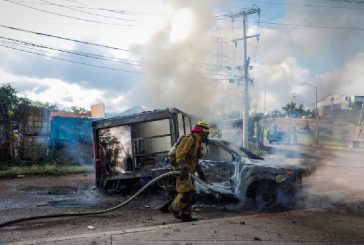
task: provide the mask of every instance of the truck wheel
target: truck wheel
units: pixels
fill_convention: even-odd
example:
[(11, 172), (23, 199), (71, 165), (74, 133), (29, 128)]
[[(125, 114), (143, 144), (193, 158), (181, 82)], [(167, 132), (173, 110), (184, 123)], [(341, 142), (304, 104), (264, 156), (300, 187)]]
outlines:
[(255, 196), (255, 202), (256, 206), (259, 211), (269, 211), (275, 208), (277, 204), (278, 191), (278, 187), (275, 182), (267, 181), (263, 181), (259, 183)]

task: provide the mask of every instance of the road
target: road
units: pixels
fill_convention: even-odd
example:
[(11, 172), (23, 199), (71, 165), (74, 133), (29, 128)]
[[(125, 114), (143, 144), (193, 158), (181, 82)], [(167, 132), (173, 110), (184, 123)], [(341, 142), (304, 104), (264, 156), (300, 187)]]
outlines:
[(364, 156), (364, 151), (360, 150), (317, 147), (300, 146), (290, 145), (275, 145), (275, 157), (283, 157), (285, 161), (289, 161), (293, 164), (300, 164), (305, 165), (311, 168), (312, 173), (304, 177), (305, 197), (305, 208), (331, 207), (333, 205), (341, 205), (353, 209), (360, 209), (364, 208), (364, 184), (363, 180), (364, 172), (364, 164), (362, 160)]
[[(272, 157), (279, 158), (292, 164), (302, 164), (311, 168), (312, 172), (304, 178), (304, 200), (299, 204), (298, 208), (290, 213), (271, 214), (267, 213), (259, 214), (260, 219), (256, 220), (248, 217), (256, 217), (254, 210), (241, 210), (238, 205), (223, 203), (197, 206), (195, 212), (197, 217), (203, 220), (195, 223), (196, 236), (200, 235), (206, 238), (210, 233), (209, 229), (215, 229), (217, 234), (226, 234), (219, 237), (224, 240), (228, 234), (239, 234), (236, 238), (240, 241), (255, 241), (254, 237), (268, 241), (283, 241), (292, 242), (296, 241), (303, 242), (316, 241), (321, 244), (330, 241), (334, 243), (356, 242), (364, 242), (363, 234), (364, 220), (364, 187), (362, 177), (364, 173), (363, 152), (356, 150), (334, 149), (284, 145), (275, 145)], [(0, 196), (1, 200), (0, 209), (0, 222), (16, 218), (44, 214), (96, 210), (114, 205), (127, 198), (116, 196), (104, 196), (93, 189), (93, 175), (77, 175), (62, 177), (27, 177), (20, 179), (0, 181)], [(150, 236), (160, 239), (168, 237), (166, 244), (174, 244), (170, 236), (163, 233), (163, 226), (168, 230), (172, 227), (179, 226), (170, 214), (162, 214), (157, 210), (164, 202), (163, 195), (145, 194), (126, 208), (114, 212), (97, 216), (93, 216), (31, 221), (19, 224), (0, 230), (0, 243), (5, 243), (39, 239), (48, 239), (59, 237), (78, 236), (84, 234), (91, 234), (109, 233), (118, 234), (123, 231), (137, 229), (146, 229), (157, 230)], [(237, 220), (252, 220), (250, 229), (247, 234), (238, 230), (242, 227)], [(178, 232), (178, 241), (191, 240), (195, 244), (197, 238), (192, 239), (183, 232)], [(139, 238), (128, 232), (130, 239)], [(294, 224), (295, 229), (288, 229), (289, 224)], [(297, 228), (302, 236), (297, 240)], [(209, 221), (215, 228), (209, 227)], [(182, 227), (172, 229), (186, 229)], [(281, 236), (278, 240), (277, 233)], [(162, 227), (157, 229), (151, 227)]]

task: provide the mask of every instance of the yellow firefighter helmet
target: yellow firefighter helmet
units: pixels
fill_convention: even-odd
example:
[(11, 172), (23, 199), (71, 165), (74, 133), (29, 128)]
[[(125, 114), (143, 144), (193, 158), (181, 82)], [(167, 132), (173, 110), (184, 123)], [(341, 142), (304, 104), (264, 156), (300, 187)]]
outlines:
[(196, 126), (198, 127), (202, 127), (204, 132), (209, 132), (209, 129), (208, 124), (204, 121), (203, 120), (199, 120), (198, 122), (197, 120)]

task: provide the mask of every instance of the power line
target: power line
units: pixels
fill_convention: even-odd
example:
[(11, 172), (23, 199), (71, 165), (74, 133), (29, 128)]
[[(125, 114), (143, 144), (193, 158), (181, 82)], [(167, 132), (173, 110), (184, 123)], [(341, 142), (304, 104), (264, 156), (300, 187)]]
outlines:
[[(131, 50), (127, 49), (124, 49), (106, 45), (95, 43), (83, 41), (78, 40), (49, 34), (22, 29), (20, 28), (12, 27), (0, 24), (0, 28), (1, 27), (17, 31), (24, 32), (37, 35), (49, 37), (63, 40), (70, 41), (78, 43), (100, 47), (105, 48), (116, 50), (120, 51), (131, 52)], [(204, 63), (199, 63), (201, 64), (210, 66), (214, 66), (216, 65)], [(134, 51), (132, 52), (138, 53), (140, 53), (144, 54), (142, 52)], [(138, 65), (139, 67), (139, 63), (134, 65)]]
[(55, 55), (62, 56), (66, 57), (66, 54), (62, 53), (57, 53), (56, 51), (50, 50), (45, 50), (41, 48), (33, 47), (35, 46), (30, 46), (25, 44), (19, 43), (13, 42), (15, 41), (0, 40), (0, 43), (8, 45), (11, 45), (11, 47), (22, 48), (25, 50), (30, 51), (28, 50), (32, 51), (45, 55), (48, 57), (48, 55)]
[[(254, 3), (264, 3), (276, 5), (285, 5), (298, 6), (307, 7), (320, 8), (324, 8), (341, 9), (359, 10), (364, 10), (364, 8), (347, 7), (343, 6), (333, 6), (325, 5), (307, 4), (303, 4), (291, 3), (285, 2), (281, 2), (263, 1), (265, 2), (258, 1), (254, 1)], [(338, 1), (336, 0), (327, 0), (330, 1)]]
[[(364, 31), (364, 28), (352, 27), (348, 27), (332, 26), (310, 25), (312, 24), (298, 24), (284, 23), (270, 22), (260, 21), (261, 24), (276, 25), (284, 26), (299, 27), (309, 28), (326, 29), (332, 29), (343, 30), (354, 31), (352, 30), (360, 31)], [(249, 21), (253, 23), (259, 23), (257, 22)]]
[[(279, 40), (279, 35), (277, 35), (275, 39), (270, 41), (270, 45), (268, 46), (267, 46), (260, 51), (263, 55), (260, 56), (260, 57), (264, 56), (263, 57), (267, 55), (267, 52), (264, 52), (268, 49), (271, 49), (274, 44)], [(302, 23), (309, 20), (314, 13), (314, 11), (311, 11), (311, 13), (305, 16), (303, 17), (305, 18), (301, 18), (300, 22), (302, 22)], [(291, 28), (293, 29), (288, 30), (285, 34), (286, 35), (296, 29)]]
[[(44, 57), (67, 62), (77, 64), (104, 69), (116, 71), (131, 73), (138, 74), (142, 74), (143, 72), (127, 70), (118, 68), (114, 68), (105, 66), (96, 65), (84, 62), (75, 61), (75, 60), (61, 58), (47, 55), (38, 52), (34, 52), (16, 47), (12, 46), (9, 46), (9, 43), (3, 42), (5, 41), (0, 40), (0, 47), (4, 47), (10, 49), (23, 52), (26, 53)], [(221, 79), (214, 79), (217, 80), (231, 80), (228, 78), (223, 78)], [(206, 65), (213, 66), (212, 64), (202, 63), (200, 63)], [(29, 49), (38, 51), (40, 50), (29, 48), (31, 47), (26, 47)], [(171, 78), (177, 78), (174, 76), (167, 76)]]
[(98, 8), (99, 10), (111, 12), (116, 13), (122, 14), (137, 15), (152, 15), (164, 17), (172, 17), (175, 15), (169, 14), (155, 13), (139, 11), (120, 10), (111, 9), (99, 8)]
[(89, 63), (81, 62), (68, 59), (59, 58), (59, 57), (50, 56), (40, 53), (34, 52), (27, 50), (6, 45), (2, 44), (0, 44), (0, 46), (19, 51), (23, 52), (40, 56), (58, 60), (64, 61), (77, 64), (93, 67), (94, 67), (111, 70), (118, 71), (141, 74), (141, 72), (127, 70), (116, 68), (109, 67), (91, 64)]
[(70, 9), (74, 11), (75, 11), (88, 14), (91, 15), (107, 18), (121, 20), (126, 21), (131, 21), (129, 22), (136, 21), (136, 20), (121, 18), (110, 16), (94, 13), (88, 11), (82, 10), (69, 6), (58, 4), (53, 3), (48, 1), (42, 0), (44, 2), (50, 4), (48, 5), (57, 6), (63, 8)]
[[(247, 21), (250, 23), (254, 23), (258, 24), (258, 23), (262, 24), (273, 25), (283, 26), (294, 27), (311, 28), (324, 29), (335, 29), (339, 30), (358, 31), (364, 31), (364, 28), (356, 27), (352, 27), (346, 26), (348, 27), (336, 26), (324, 26), (320, 25), (304, 24), (283, 23), (276, 22), (260, 21), (261, 22), (253, 21)], [(227, 19), (225, 19), (223, 20), (227, 21)], [(221, 18), (220, 20), (222, 20)]]
[[(127, 49), (123, 49), (115, 47), (100, 44), (82, 41), (74, 39), (67, 38), (44, 33), (36, 32), (18, 28), (8, 26), (0, 24), (0, 27), (23, 32), (34, 34), (48, 37), (57, 38), (62, 40), (71, 41), (75, 42), (89, 45), (93, 45), (99, 47), (107, 48), (117, 50), (131, 52), (131, 51)], [(89, 56), (93, 56), (106, 57), (94, 54), (79, 52), (77, 52), (77, 54), (73, 51), (72, 53), (76, 55), (82, 54), (86, 54), (84, 56), (88, 55)], [(199, 64), (201, 64), (209, 66), (214, 66), (216, 65), (205, 63), (199, 62)], [(130, 63), (131, 65), (142, 66), (142, 65), (134, 63)], [(43, 45), (44, 48), (52, 49), (54, 47), (48, 47)], [(121, 62), (120, 60), (120, 63), (127, 63), (125, 62)], [(67, 53), (71, 51), (65, 51)], [(114, 58), (113, 58), (111, 59), (116, 59)]]
[(71, 0), (63, 0), (65, 1), (74, 3), (83, 4), (83, 3), (77, 1)]
[(114, 25), (126, 27), (130, 27), (132, 25), (128, 25), (116, 23), (111, 23), (99, 21), (86, 19), (75, 17), (54, 12), (41, 9), (17, 2), (10, 0), (2, 0), (6, 2), (7, 2), (21, 6), (38, 11), (54, 15), (68, 18), (83, 21), (90, 22), (100, 24)]
[(17, 31), (29, 33), (37, 35), (49, 37), (63, 40), (70, 41), (78, 43), (86, 44), (87, 45), (91, 45), (99, 47), (111, 49), (120, 51), (131, 52), (129, 49), (124, 49), (106, 45), (83, 41), (70, 38), (63, 37), (49, 34), (38, 32), (36, 32), (28, 30), (9, 26), (0, 24), (0, 28), (1, 27)]
[[(75, 52), (67, 50), (51, 47), (45, 46), (10, 38), (7, 38), (0, 35), (0, 39), (4, 39), (9, 41), (0, 40), (0, 43), (4, 43), (0, 46), (19, 51), (49, 58), (65, 61), (73, 63), (79, 64), (112, 70), (114, 70), (135, 73), (142, 73), (138, 72), (121, 69), (95, 65), (83, 62), (76, 61), (47, 55), (39, 52), (41, 51), (48, 52), (43, 49), (48, 49), (54, 51), (58, 51), (70, 54), (77, 55), (89, 58), (93, 58), (108, 61), (114, 61), (120, 63), (124, 63), (128, 64), (142, 67), (142, 65), (134, 63), (130, 63), (121, 61), (118, 61), (121, 59), (110, 58), (100, 55), (83, 52)], [(197, 63), (208, 66), (217, 66), (215, 65), (201, 62)], [(25, 48), (29, 50), (25, 50), (18, 47), (14, 47), (13, 45), (21, 46)], [(51, 52), (54, 54), (59, 54), (55, 52)], [(8, 46), (12, 44), (13, 46)], [(41, 49), (37, 49), (37, 47)]]
[(95, 54), (84, 52), (67, 50), (56, 47), (48, 46), (43, 45), (16, 39), (10, 38), (5, 37), (0, 35), (0, 39), (8, 40), (14, 42), (12, 43), (22, 44), (26, 46), (30, 46), (37, 47), (44, 49), (48, 49), (50, 50), (57, 51), (74, 55), (76, 55), (84, 57), (96, 59), (113, 62), (137, 66), (142, 66), (139, 64), (125, 61), (125, 59), (121, 59)]
[(329, 1), (340, 2), (347, 3), (362, 4), (364, 4), (364, 1), (362, 0), (326, 0)]
[[(134, 11), (118, 9), (99, 8), (95, 7), (78, 6), (74, 5), (64, 5), (64, 6), (72, 8), (83, 9), (94, 10), (98, 10), (106, 12), (110, 12), (115, 14), (132, 15), (130, 16), (143, 15), (152, 15), (164, 17), (173, 17), (173, 15), (171, 14), (156, 13), (139, 11)], [(41, 5), (46, 5), (45, 3), (35, 2), (25, 2), (28, 3), (36, 4)], [(20, 1), (18, 2), (22, 2), (24, 1)]]
[(262, 2), (262, 4), (266, 4), (269, 6), (265, 6), (268, 8), (261, 7), (262, 11), (264, 10), (264, 12), (269, 12), (269, 11), (272, 7), (274, 2)]

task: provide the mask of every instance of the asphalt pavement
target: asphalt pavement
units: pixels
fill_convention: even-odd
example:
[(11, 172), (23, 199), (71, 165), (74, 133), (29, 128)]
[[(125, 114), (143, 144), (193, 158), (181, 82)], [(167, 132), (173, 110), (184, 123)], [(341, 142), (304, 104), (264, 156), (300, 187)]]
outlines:
[(88, 233), (70, 236), (55, 237), (14, 243), (10, 244), (114, 244), (171, 244), (175, 245), (184, 244), (188, 245), (197, 244), (364, 244), (364, 213), (333, 212), (326, 210), (299, 210), (297, 211), (274, 213), (266, 213), (205, 220), (186, 223), (179, 223), (144, 227), (103, 232), (98, 232), (96, 227)]

